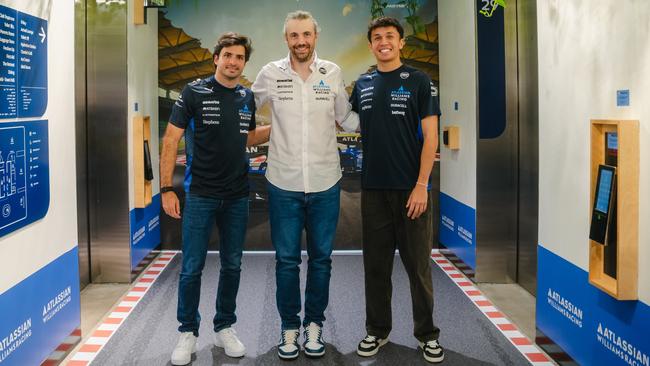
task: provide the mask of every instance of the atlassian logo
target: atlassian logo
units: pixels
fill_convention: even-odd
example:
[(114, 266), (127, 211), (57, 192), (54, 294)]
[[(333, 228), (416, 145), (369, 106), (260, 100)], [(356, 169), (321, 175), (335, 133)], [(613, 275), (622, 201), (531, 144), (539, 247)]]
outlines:
[(583, 323), (583, 311), (568, 300), (566, 299), (557, 292), (550, 288), (549, 287), (547, 294), (547, 303), (552, 307), (559, 312), (570, 321), (582, 329)]
[(47, 322), (62, 309), (71, 301), (71, 288), (72, 287), (68, 286), (46, 304), (43, 307), (42, 317), (43, 323)]
[(331, 88), (330, 87), (330, 86), (326, 84), (322, 79), (319, 83), (313, 86), (313, 90), (318, 91), (327, 91), (329, 92)]
[(619, 336), (610, 329), (603, 327), (602, 323), (599, 323), (596, 336), (599, 343), (600, 343), (606, 348), (613, 353), (627, 364), (634, 366), (650, 366), (650, 357), (637, 348), (636, 346)]
[(240, 118), (246, 120), (250, 120), (252, 116), (252, 112), (249, 110), (248, 105), (243, 105), (245, 106), (241, 109), (239, 111)]
[(10, 333), (2, 338), (0, 338), (0, 364), (5, 360), (24, 343), (26, 342), (28, 338), (32, 335), (32, 322), (31, 317), (21, 324)]
[(410, 97), (411, 94), (410, 91), (404, 89), (403, 86), (399, 86), (401, 87), (397, 90), (391, 91), (391, 97), (401, 97), (406, 98)]

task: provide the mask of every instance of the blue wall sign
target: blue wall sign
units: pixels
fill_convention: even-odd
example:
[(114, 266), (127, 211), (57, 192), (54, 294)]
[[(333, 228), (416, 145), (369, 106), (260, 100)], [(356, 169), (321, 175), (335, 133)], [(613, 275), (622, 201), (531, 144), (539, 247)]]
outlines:
[(75, 247), (15, 286), (0, 295), (0, 331), (0, 366), (40, 365), (80, 323), (79, 275), (78, 270), (78, 253), (76, 245)]
[(29, 224), (44, 217), (48, 210), (50, 198), (49, 183), (48, 123), (47, 119), (36, 121), (8, 122), (0, 123), (0, 237)]
[(160, 225), (159, 220), (161, 208), (161, 195), (159, 194), (152, 197), (152, 203), (144, 208), (137, 208), (130, 211), (131, 251), (131, 269), (134, 270), (140, 262), (144, 258), (155, 248), (160, 244)]
[(471, 267), (476, 270), (476, 210), (470, 207), (441, 192), (440, 193), (440, 218), (439, 241)]
[(495, 2), (488, 4), (489, 18), (485, 12), (486, 0), (477, 0), (477, 9), (481, 9), (476, 17), (477, 26), (478, 103), (479, 125), (479, 139), (491, 139), (499, 137), (506, 129), (506, 99), (505, 56), (504, 9)]
[(36, 117), (42, 116), (46, 110), (48, 98), (47, 57), (47, 37), (48, 21), (4, 6), (0, 6), (0, 61), (2, 65), (0, 69), (0, 119)]
[(618, 90), (617, 93), (617, 106), (629, 106), (630, 104), (630, 91), (628, 90)]
[(650, 366), (650, 338), (647, 333), (650, 328), (650, 306), (640, 301), (619, 301), (589, 284), (587, 272), (539, 245), (538, 250), (538, 278), (536, 316), (536, 326), (558, 345), (579, 364), (600, 366), (625, 365)]

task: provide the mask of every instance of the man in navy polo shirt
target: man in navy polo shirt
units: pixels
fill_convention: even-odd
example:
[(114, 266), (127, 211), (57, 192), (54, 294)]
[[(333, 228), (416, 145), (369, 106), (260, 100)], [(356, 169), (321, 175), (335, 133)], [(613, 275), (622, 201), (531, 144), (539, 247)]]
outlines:
[(360, 76), (355, 85), (351, 98), (352, 109), (359, 114), (364, 155), (362, 173), (362, 220), (366, 307), (366, 325), (367, 335), (358, 345), (357, 353), (362, 356), (372, 356), (385, 344), (392, 327), (391, 306), (391, 278), (395, 248), (399, 249), (400, 256), (409, 277), (413, 308), (414, 332), (425, 359), (430, 362), (442, 362), (444, 353), (438, 342), (439, 330), (433, 323), (433, 295), (430, 258), (433, 236), (431, 197), (427, 189), (438, 143), (437, 128), (440, 112), (436, 97), (438, 93), (427, 74), (401, 63), (400, 51), (404, 45), (404, 30), (395, 18), (381, 17), (370, 23), (367, 35), (370, 48), (377, 60), (377, 70)]
[(171, 356), (172, 365), (184, 365), (189, 363), (196, 348), (200, 318), (198, 310), (201, 282), (201, 275), (205, 262), (210, 234), (215, 221), (219, 230), (221, 267), (216, 302), (216, 313), (213, 320), (215, 346), (224, 348), (227, 356), (242, 357), (246, 350), (231, 326), (236, 322), (235, 307), (240, 278), (240, 267), (248, 216), (248, 199), (249, 189), (247, 177), (248, 165), (245, 149), (247, 145), (259, 144), (268, 140), (269, 127), (256, 128), (254, 98), (251, 91), (237, 83), (252, 51), (249, 38), (235, 33), (226, 33), (220, 37), (214, 50), (213, 58), (216, 68), (214, 76), (187, 84), (173, 107), (171, 117), (163, 141), (161, 160), (161, 188), (163, 209), (171, 217), (180, 218), (180, 207), (178, 198), (172, 188), (172, 178), (179, 139), (185, 134), (187, 161), (184, 185), (186, 197), (182, 223), (183, 259), (179, 282), (177, 318), (179, 322), (180, 339)]

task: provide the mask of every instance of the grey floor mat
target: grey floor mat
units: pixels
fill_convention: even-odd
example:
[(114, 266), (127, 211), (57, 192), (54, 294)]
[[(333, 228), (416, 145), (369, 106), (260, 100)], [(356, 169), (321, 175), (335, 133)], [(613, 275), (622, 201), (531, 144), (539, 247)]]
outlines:
[[(235, 360), (226, 356), (223, 350), (212, 345), (211, 319), (213, 315), (219, 265), (218, 254), (209, 254), (203, 276), (200, 310), (202, 317), (198, 350), (190, 365), (419, 365), (427, 365), (417, 347), (417, 342), (412, 333), (412, 314), (407, 275), (400, 261), (396, 257), (393, 278), (393, 328), (389, 342), (375, 357), (363, 358), (355, 354), (356, 345), (365, 334), (363, 270), (362, 257), (358, 255), (337, 255), (333, 257), (333, 267), (330, 290), (330, 303), (326, 313), (327, 320), (324, 327), (324, 338), (328, 346), (326, 356), (316, 360), (308, 359), (301, 355), (297, 361), (280, 361), (277, 356), (275, 345), (279, 337), (280, 320), (275, 305), (275, 276), (273, 255), (244, 255), (235, 328), (247, 349), (246, 357)], [(92, 365), (170, 365), (170, 355), (178, 337), (176, 320), (177, 284), (181, 257), (180, 253), (174, 259), (116, 333), (95, 359)], [(435, 298), (434, 321), (441, 329), (440, 341), (446, 352), (444, 365), (528, 365), (527, 361), (436, 265), (432, 264)], [(303, 256), (301, 275), (303, 290), (307, 261)]]

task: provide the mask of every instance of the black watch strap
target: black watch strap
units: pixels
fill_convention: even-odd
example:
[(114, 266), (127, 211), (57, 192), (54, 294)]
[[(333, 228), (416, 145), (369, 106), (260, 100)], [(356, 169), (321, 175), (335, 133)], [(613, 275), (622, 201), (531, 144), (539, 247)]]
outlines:
[(174, 190), (175, 189), (171, 186), (164, 186), (166, 187), (161, 187), (160, 189), (160, 193), (173, 192)]

